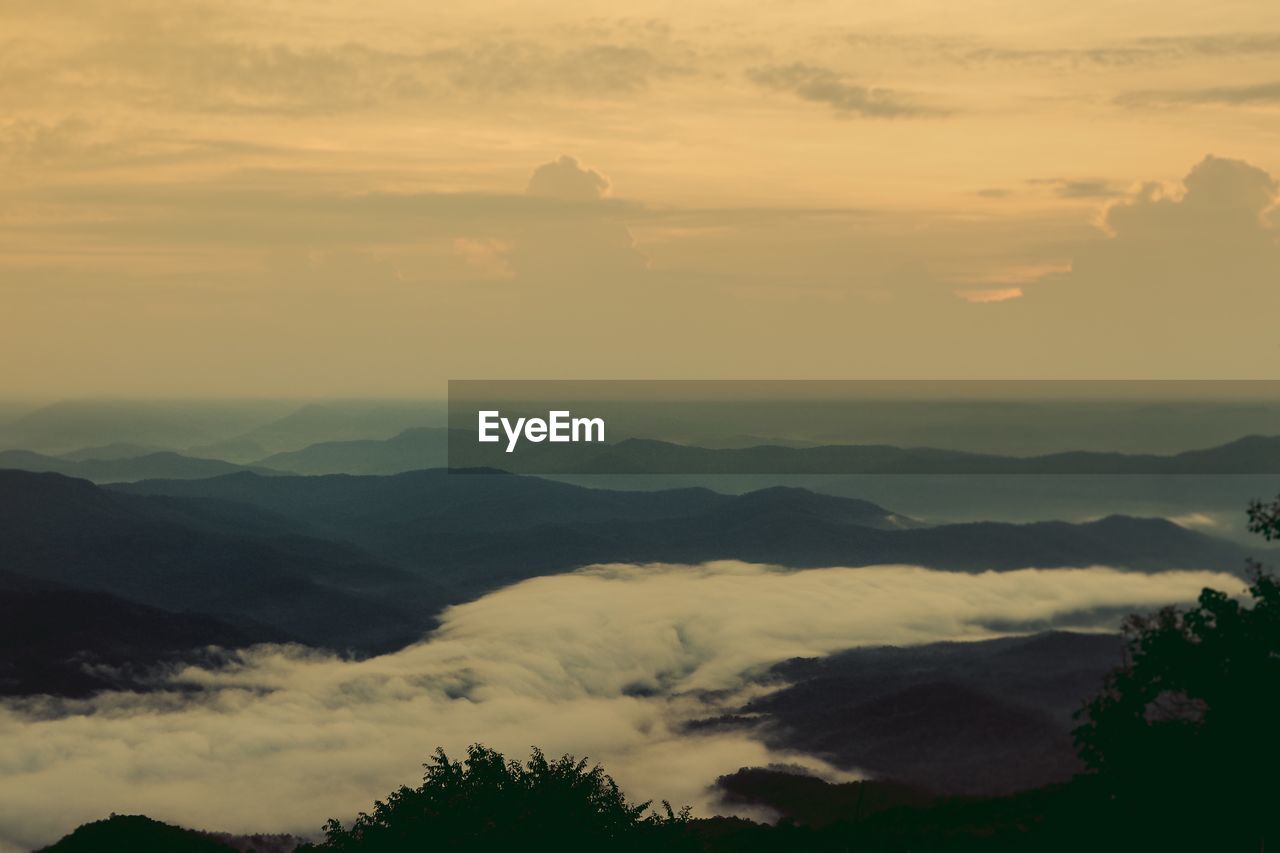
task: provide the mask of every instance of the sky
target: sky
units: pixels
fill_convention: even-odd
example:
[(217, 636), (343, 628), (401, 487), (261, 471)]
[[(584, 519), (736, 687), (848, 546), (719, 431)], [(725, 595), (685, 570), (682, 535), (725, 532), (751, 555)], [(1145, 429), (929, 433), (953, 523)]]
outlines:
[[(399, 652), (355, 662), (301, 647), (260, 645), (241, 653), (239, 664), (212, 671), (190, 666), (158, 679), (153, 692), (104, 692), (86, 700), (29, 699), (0, 707), (0, 853), (30, 850), (106, 813), (142, 814), (184, 826), (234, 832), (290, 832), (313, 836), (329, 816), (347, 822), (376, 797), (421, 779), (421, 765), (439, 745), (456, 759), (480, 736), (486, 745), (522, 759), (535, 744), (554, 757), (569, 751), (603, 764), (633, 802), (665, 797), (702, 815), (725, 812), (708, 787), (720, 775), (776, 762), (804, 768), (837, 782), (862, 776), (853, 768), (836, 769), (817, 757), (769, 748), (748, 731), (691, 729), (683, 724), (734, 710), (767, 690), (758, 677), (779, 659), (818, 656), (857, 646), (979, 640), (996, 636), (992, 624), (1089, 628), (1110, 608), (1147, 608), (1193, 597), (1205, 586), (1234, 592), (1240, 579), (1197, 570), (1146, 574), (1099, 567), (964, 574), (895, 566), (790, 571), (731, 560), (699, 565), (607, 565), (522, 582), (445, 611), (439, 630)], [(612, 640), (599, 643), (603, 625)]]
[(1266, 0), (1101, 3), (1097, 0), (828, 2), (583, 3), (253, 2), (10, 0), (0, 7), (0, 361), (0, 396), (436, 396), (451, 378), (1272, 378), (1276, 356), (1280, 234), (1280, 6)]

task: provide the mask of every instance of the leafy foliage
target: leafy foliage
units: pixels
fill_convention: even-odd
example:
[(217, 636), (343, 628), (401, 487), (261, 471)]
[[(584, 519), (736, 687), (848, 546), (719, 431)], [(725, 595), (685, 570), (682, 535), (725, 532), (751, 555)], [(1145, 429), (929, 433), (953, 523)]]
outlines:
[[(1109, 676), (1102, 692), (1082, 710), (1083, 724), (1074, 732), (1079, 750), (1114, 817), (1130, 825), (1156, 824), (1222, 843), (1250, 839), (1254, 845), (1276, 836), (1276, 768), (1280, 768), (1280, 743), (1274, 735), (1274, 721), (1280, 709), (1280, 583), (1254, 563), (1247, 601), (1214, 589), (1203, 590), (1194, 608), (1165, 608), (1147, 616), (1132, 616), (1125, 624), (1129, 660)], [(1249, 511), (1251, 529), (1270, 539), (1280, 535), (1280, 504), (1253, 504)]]
[(420, 849), (458, 850), (529, 849), (570, 851), (650, 849), (661, 840), (677, 841), (690, 816), (688, 807), (675, 812), (665, 801), (663, 816), (650, 811), (650, 803), (630, 804), (611, 777), (600, 767), (567, 755), (551, 761), (536, 747), (527, 763), (506, 759), (498, 752), (479, 744), (469, 746), (464, 762), (451, 761), (442, 749), (437, 749), (418, 788), (401, 787), (366, 813), (361, 813), (348, 829), (332, 818), (325, 827), (325, 843), (308, 849), (374, 853)]
[(1250, 531), (1260, 534), (1269, 542), (1280, 538), (1280, 496), (1274, 501), (1267, 503), (1256, 501), (1251, 502), (1248, 509), (1249, 527)]

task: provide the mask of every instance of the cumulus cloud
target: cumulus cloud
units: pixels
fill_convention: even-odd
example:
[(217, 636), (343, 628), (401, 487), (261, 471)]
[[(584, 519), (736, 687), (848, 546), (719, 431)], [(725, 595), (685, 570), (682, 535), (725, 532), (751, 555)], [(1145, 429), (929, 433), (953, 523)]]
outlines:
[(916, 117), (939, 114), (939, 111), (919, 104), (910, 97), (892, 89), (871, 87), (849, 82), (845, 76), (829, 68), (802, 63), (752, 68), (747, 72), (750, 81), (770, 90), (788, 93), (807, 101), (827, 105), (840, 114), (879, 118)]
[(524, 223), (515, 238), (509, 261), (516, 276), (529, 281), (558, 286), (587, 285), (591, 288), (618, 283), (645, 268), (646, 260), (637, 250), (630, 229), (599, 204), (610, 194), (611, 180), (598, 170), (584, 165), (572, 156), (563, 155), (534, 169), (526, 191), (528, 197), (565, 204), (565, 209), (559, 218)]
[(553, 161), (542, 165), (535, 169), (526, 190), (530, 195), (571, 201), (594, 201), (607, 195), (611, 185), (609, 179), (595, 169), (584, 166), (574, 157), (563, 155)]
[(1150, 182), (1108, 204), (1098, 221), (1105, 238), (1084, 243), (1073, 250), (1071, 272), (1032, 294), (1064, 320), (1087, 321), (1098, 338), (1109, 341), (1106, 348), (1075, 348), (1083, 360), (1101, 360), (1141, 353), (1138, 362), (1192, 365), (1185, 358), (1199, 340), (1214, 340), (1219, 361), (1232, 358), (1228, 351), (1240, 352), (1238, 370), (1248, 368), (1247, 342), (1263, 332), (1280, 303), (1280, 244), (1272, 215), (1278, 182), (1264, 170), (1243, 161), (1209, 155), (1194, 166), (1177, 186)]
[(693, 803), (704, 815), (712, 807), (706, 785), (743, 765), (785, 762), (849, 779), (812, 757), (772, 752), (746, 734), (689, 734), (681, 723), (730, 708), (763, 689), (751, 676), (781, 658), (820, 655), (859, 645), (981, 639), (992, 636), (995, 625), (1039, 622), (1069, 628), (1099, 609), (1152, 607), (1192, 598), (1205, 584), (1234, 591), (1237, 578), (1193, 571), (1148, 575), (1103, 569), (1036, 570), (966, 575), (895, 566), (790, 571), (729, 561), (697, 566), (599, 566), (568, 575), (533, 579), (449, 610), (436, 633), (398, 653), (357, 662), (293, 648), (263, 646), (244, 653), (237, 666), (218, 671), (190, 668), (168, 675), (153, 694), (108, 693), (87, 701), (13, 700), (0, 707), (0, 849), (5, 853), (40, 846), (81, 822), (112, 812), (141, 812), (186, 825), (235, 831), (273, 830), (314, 833), (327, 816), (349, 817), (377, 796), (421, 776), (419, 764), (437, 744), (455, 752), (477, 740), (519, 756), (535, 743), (554, 753), (570, 751), (604, 762), (631, 796)]
[(1158, 239), (1170, 242), (1191, 239), (1201, 243), (1227, 240), (1231, 242), (1267, 240), (1272, 236), (1262, 216), (1276, 200), (1277, 181), (1264, 170), (1243, 161), (1209, 155), (1194, 166), (1183, 180), (1182, 193), (1176, 194), (1149, 183), (1132, 196), (1110, 207), (1104, 222), (1119, 240)]

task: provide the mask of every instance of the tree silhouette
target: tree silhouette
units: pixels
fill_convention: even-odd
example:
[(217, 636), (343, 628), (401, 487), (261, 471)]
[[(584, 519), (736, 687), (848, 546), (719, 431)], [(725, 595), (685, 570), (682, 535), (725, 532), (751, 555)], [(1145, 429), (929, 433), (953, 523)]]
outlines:
[(668, 849), (679, 849), (689, 817), (688, 807), (675, 812), (665, 800), (663, 816), (650, 811), (650, 803), (629, 804), (613, 779), (600, 767), (567, 755), (551, 761), (536, 747), (527, 763), (506, 759), (498, 752), (477, 743), (469, 747), (464, 762), (451, 761), (442, 748), (436, 750), (419, 788), (402, 787), (357, 817), (349, 828), (333, 818), (325, 825), (325, 842), (299, 850), (358, 851), (362, 853), (413, 850), (522, 850), (585, 851), (653, 849), (658, 843)]
[[(1166, 830), (1182, 842), (1210, 844), (1206, 849), (1258, 849), (1277, 837), (1277, 771), (1280, 767), (1280, 740), (1276, 739), (1275, 722), (1280, 709), (1280, 583), (1253, 563), (1247, 602), (1221, 591), (1204, 589), (1193, 608), (1168, 607), (1146, 616), (1132, 616), (1126, 623), (1127, 661), (1109, 676), (1102, 691), (1079, 713), (1084, 723), (1074, 731), (1078, 748), (1103, 799), (1104, 815), (1152, 840), (1151, 831)], [(1280, 503), (1253, 504), (1249, 508), (1250, 528), (1270, 539), (1280, 536)]]
[(1280, 538), (1280, 496), (1273, 501), (1266, 503), (1256, 500), (1251, 502), (1248, 509), (1249, 525), (1250, 531), (1260, 534), (1268, 541)]

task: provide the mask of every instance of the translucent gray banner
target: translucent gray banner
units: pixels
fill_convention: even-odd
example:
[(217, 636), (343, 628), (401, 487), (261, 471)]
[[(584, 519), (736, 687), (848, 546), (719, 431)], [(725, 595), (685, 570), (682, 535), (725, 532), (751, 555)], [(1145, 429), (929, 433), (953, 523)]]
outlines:
[(449, 467), (453, 470), (495, 469), (536, 474), (1141, 474), (1280, 474), (1280, 381), (1056, 381), (536, 380), (454, 380), (449, 383)]

